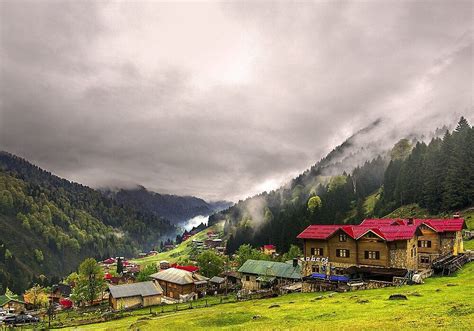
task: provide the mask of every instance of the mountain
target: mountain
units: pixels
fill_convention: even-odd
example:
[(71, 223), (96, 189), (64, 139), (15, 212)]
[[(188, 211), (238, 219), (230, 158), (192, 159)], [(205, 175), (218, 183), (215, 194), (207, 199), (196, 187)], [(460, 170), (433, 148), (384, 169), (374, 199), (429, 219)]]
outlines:
[(34, 282), (43, 283), (50, 283), (76, 269), (80, 261), (87, 257), (101, 258), (106, 256), (131, 255), (140, 250), (157, 246), (162, 239), (175, 235), (176, 228), (168, 221), (154, 214), (128, 206), (121, 205), (114, 200), (106, 197), (100, 192), (90, 188), (58, 177), (34, 165), (23, 159), (6, 152), (0, 152), (0, 277), (0, 294), (8, 287), (18, 293), (27, 288)]
[(446, 213), (474, 205), (474, 129), (462, 117), (453, 133), (445, 131), (443, 138), (434, 136), (428, 144), (412, 136), (408, 139), (401, 139), (396, 145), (386, 149), (378, 147), (378, 142), (373, 133), (377, 130), (378, 122), (357, 133), (332, 151), (326, 157), (284, 186), (271, 192), (266, 192), (239, 202), (228, 210), (212, 215), (209, 220), (210, 225), (221, 221), (225, 222), (224, 232), (228, 238), (227, 251), (232, 254), (241, 244), (249, 243), (255, 246), (266, 244), (276, 244), (280, 251), (287, 251), (291, 243), (296, 243), (296, 235), (310, 224), (325, 224), (358, 223), (365, 217), (373, 216), (381, 217), (404, 205), (416, 204), (433, 214)]
[(189, 219), (199, 215), (207, 216), (213, 213), (230, 207), (232, 203), (227, 201), (207, 202), (200, 198), (189, 196), (180, 196), (156, 193), (149, 191), (144, 186), (139, 186), (134, 189), (121, 189), (117, 191), (105, 190), (103, 191), (106, 196), (111, 198), (121, 205), (127, 206), (150, 213), (168, 220), (173, 224), (181, 224)]

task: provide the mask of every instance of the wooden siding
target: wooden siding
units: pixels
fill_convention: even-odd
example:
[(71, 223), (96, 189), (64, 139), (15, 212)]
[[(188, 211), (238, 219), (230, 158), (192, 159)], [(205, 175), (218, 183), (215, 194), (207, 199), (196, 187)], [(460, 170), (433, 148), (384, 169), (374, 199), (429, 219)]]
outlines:
[[(389, 257), (389, 251), (386, 242), (378, 237), (370, 237), (369, 235), (365, 235), (359, 239), (357, 243), (358, 253), (358, 264), (363, 265), (375, 266), (388, 267), (390, 266)], [(365, 259), (365, 251), (375, 252), (379, 252), (379, 259)]]
[(311, 257), (311, 250), (314, 249), (322, 249), (323, 253), (321, 257), (328, 257), (328, 251), (329, 253), (328, 244), (326, 240), (304, 240), (304, 255), (307, 256)]
[(162, 280), (158, 280), (158, 284), (159, 283), (163, 290), (163, 295), (167, 297), (170, 297), (175, 299), (179, 299), (181, 294), (182, 295), (186, 295), (193, 292), (197, 293), (196, 292), (194, 284), (190, 284), (182, 285), (164, 281)]
[[(256, 278), (259, 276), (248, 274), (242, 274), (241, 283), (242, 281), (242, 288), (246, 290), (252, 291), (259, 290), (260, 288), (260, 282), (257, 282)], [(247, 279), (248, 277), (248, 281)]]
[(440, 244), (440, 235), (432, 229), (425, 225), (422, 225), (418, 227), (422, 234), (418, 236), (418, 242), (425, 241), (430, 241), (431, 243), (431, 247), (422, 247), (418, 246), (418, 253), (437, 254), (439, 254)]
[[(327, 242), (328, 244), (329, 252), (323, 254), (329, 257), (329, 262), (347, 263), (352, 264), (357, 264), (357, 251), (356, 240), (347, 235), (346, 236), (346, 241), (339, 241), (339, 234), (346, 234), (342, 230), (338, 230), (333, 236), (329, 238)], [(335, 252), (339, 249), (347, 249), (349, 252), (349, 257), (337, 257)]]

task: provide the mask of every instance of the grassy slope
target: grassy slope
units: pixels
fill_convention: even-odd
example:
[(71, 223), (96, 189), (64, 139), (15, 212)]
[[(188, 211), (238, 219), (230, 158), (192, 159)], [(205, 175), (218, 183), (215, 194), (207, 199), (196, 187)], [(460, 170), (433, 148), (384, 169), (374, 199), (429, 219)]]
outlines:
[(175, 248), (169, 251), (160, 253), (154, 256), (147, 257), (138, 259), (132, 260), (132, 262), (145, 266), (149, 264), (156, 263), (161, 261), (166, 260), (172, 263), (176, 262), (179, 258), (189, 258), (192, 248), (192, 239), (203, 240), (207, 238), (207, 231), (213, 231), (217, 232), (222, 231), (222, 224), (216, 224), (196, 234), (180, 244)]
[[(83, 326), (76, 330), (128, 330), (155, 330), (163, 328), (170, 330), (188, 329), (199, 330), (225, 329), (230, 330), (279, 330), (283, 329), (304, 330), (317, 330), (336, 329), (359, 330), (370, 329), (399, 330), (416, 328), (427, 329), (448, 329), (467, 330), (474, 325), (474, 305), (471, 297), (474, 292), (474, 263), (469, 263), (457, 275), (450, 277), (434, 277), (426, 280), (426, 284), (343, 293), (336, 293), (330, 297), (325, 293), (297, 293), (270, 299), (225, 304), (211, 307), (166, 314), (141, 320), (137, 317), (131, 317), (106, 323)], [(408, 295), (408, 301), (389, 301), (388, 296), (395, 293), (400, 293)], [(323, 300), (314, 299), (323, 294)], [(273, 305), (280, 305), (273, 308), (268, 308)], [(457, 286), (447, 286), (453, 284)]]

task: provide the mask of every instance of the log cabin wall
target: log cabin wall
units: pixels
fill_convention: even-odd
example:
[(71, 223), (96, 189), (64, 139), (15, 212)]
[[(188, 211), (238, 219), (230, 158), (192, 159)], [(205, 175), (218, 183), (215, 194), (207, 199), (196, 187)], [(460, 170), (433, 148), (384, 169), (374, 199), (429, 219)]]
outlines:
[(369, 233), (365, 235), (357, 240), (358, 254), (358, 264), (363, 265), (373, 266), (388, 267), (391, 265), (389, 260), (390, 256), (388, 247), (387, 242), (371, 232)]
[[(339, 230), (332, 236), (327, 240), (328, 249), (328, 253), (323, 254), (329, 257), (329, 262), (341, 263), (348, 264), (357, 264), (357, 244), (355, 240), (349, 236), (343, 231)], [(338, 250), (348, 250), (349, 256), (347, 257), (337, 256)]]

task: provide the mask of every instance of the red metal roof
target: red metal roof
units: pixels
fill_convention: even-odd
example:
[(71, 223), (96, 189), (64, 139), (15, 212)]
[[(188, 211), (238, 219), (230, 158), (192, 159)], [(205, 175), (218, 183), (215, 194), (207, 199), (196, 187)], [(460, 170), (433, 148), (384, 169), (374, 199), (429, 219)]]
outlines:
[(302, 239), (325, 239), (327, 238), (342, 226), (338, 225), (310, 225), (302, 232), (297, 236), (297, 238)]
[(190, 272), (195, 272), (199, 271), (199, 267), (190, 265), (186, 266), (182, 266), (175, 264), (174, 264), (170, 266), (177, 269), (184, 270)]
[(387, 241), (402, 240), (411, 239), (414, 235), (416, 230), (420, 225), (424, 224), (430, 227), (437, 232), (452, 232), (461, 231), (464, 225), (464, 219), (456, 218), (458, 219), (416, 219), (412, 220), (392, 219), (366, 219), (359, 225), (310, 225), (296, 237), (302, 239), (327, 239), (337, 231), (342, 230), (349, 236), (354, 239), (358, 239), (367, 233), (372, 232), (376, 235)]
[(271, 244), (267, 245), (264, 245), (263, 248), (268, 250), (272, 250), (276, 249), (276, 246)]

